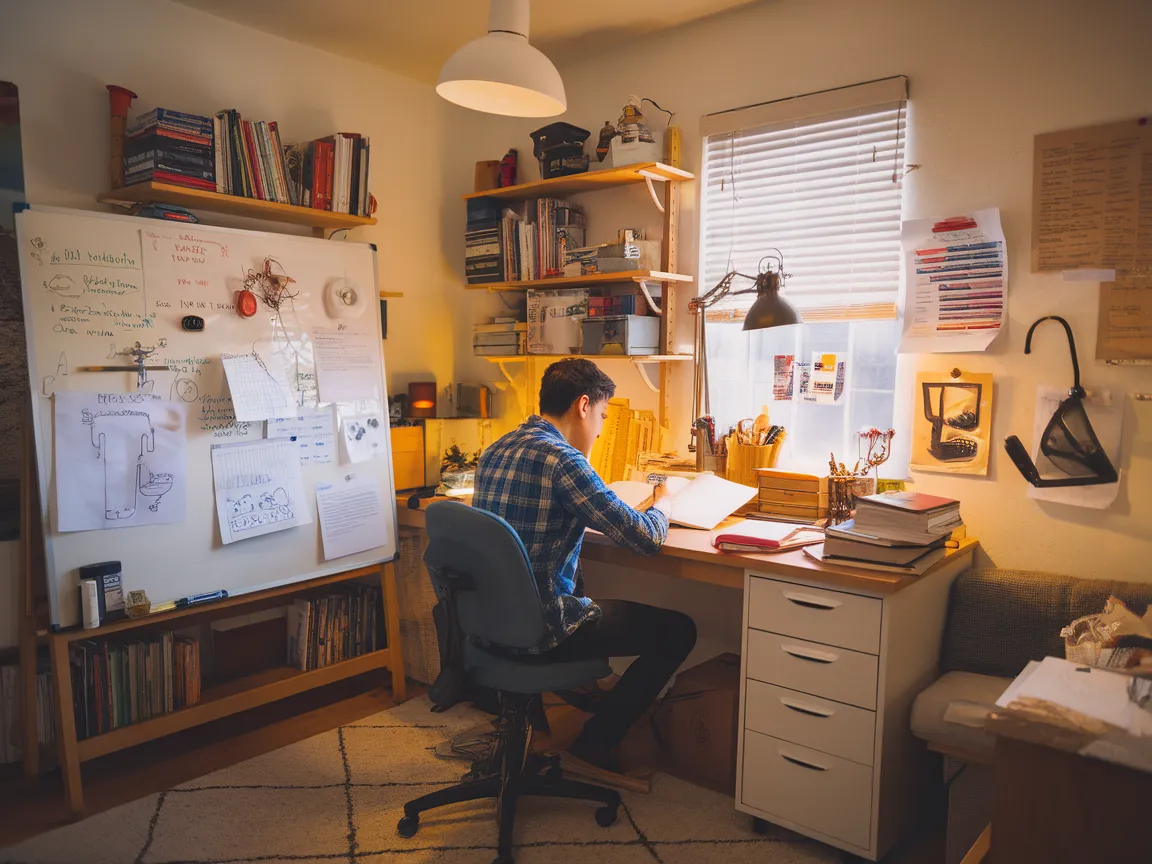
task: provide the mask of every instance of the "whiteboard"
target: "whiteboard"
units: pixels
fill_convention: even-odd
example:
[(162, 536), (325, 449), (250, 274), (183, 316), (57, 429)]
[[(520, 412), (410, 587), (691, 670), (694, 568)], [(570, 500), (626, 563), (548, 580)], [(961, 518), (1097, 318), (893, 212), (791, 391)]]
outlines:
[[(121, 561), (123, 590), (144, 589), (153, 603), (219, 590), (235, 595), (392, 560), (397, 553), (396, 514), (382, 350), (376, 352), (372, 383), (355, 402), (329, 403), (339, 443), (342, 418), (375, 416), (381, 419), (380, 449), (373, 458), (351, 464), (339, 444), (332, 462), (302, 464), (305, 512), (312, 514), (309, 523), (224, 545), (217, 518), (212, 465), (212, 446), (258, 441), (265, 436), (265, 423), (236, 421), (220, 356), (255, 354), (284, 367), (292, 396), (300, 406), (319, 402), (312, 334), (316, 329), (356, 333), (382, 346), (375, 248), (371, 245), (33, 206), (16, 215), (40, 487), (52, 624), (60, 628), (78, 624), (78, 567), (111, 560)], [(156, 349), (146, 361), (165, 369), (147, 372), (145, 391), (182, 405), (186, 419), (184, 514), (178, 523), (71, 531), (59, 531), (54, 450), (54, 394), (67, 390), (129, 394), (138, 392), (136, 371), (84, 372), (80, 367), (100, 365), (130, 366), (133, 358), (117, 354), (137, 342)], [(351, 475), (376, 478), (382, 496), (388, 530), (384, 546), (325, 561), (315, 498), (316, 486)], [(298, 294), (276, 312), (261, 302), (256, 316), (244, 319), (234, 309), (247, 270), (262, 270), (269, 256), (295, 281), (288, 288)], [(365, 307), (357, 317), (325, 302), (326, 293), (352, 286)], [(204, 318), (203, 332), (186, 332), (180, 322), (189, 313)]]

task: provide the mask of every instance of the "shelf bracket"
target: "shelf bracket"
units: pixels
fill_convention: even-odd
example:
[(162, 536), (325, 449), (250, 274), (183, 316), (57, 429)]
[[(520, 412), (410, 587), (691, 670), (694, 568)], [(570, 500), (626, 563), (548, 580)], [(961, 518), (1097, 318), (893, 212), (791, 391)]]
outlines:
[(661, 214), (665, 213), (665, 206), (656, 192), (653, 181), (666, 182), (667, 178), (642, 169), (638, 173), (645, 178), (646, 187), (653, 202)]
[(655, 315), (662, 315), (662, 308), (656, 304), (647, 283), (651, 280), (635, 279), (646, 300), (649, 307)]
[(659, 393), (660, 389), (658, 385), (653, 382), (644, 361), (640, 360), (634, 360), (633, 364), (644, 383), (652, 393)]
[(513, 378), (509, 373), (504, 362), (498, 362), (497, 365), (502, 375), (510, 386), (515, 386), (515, 382)]

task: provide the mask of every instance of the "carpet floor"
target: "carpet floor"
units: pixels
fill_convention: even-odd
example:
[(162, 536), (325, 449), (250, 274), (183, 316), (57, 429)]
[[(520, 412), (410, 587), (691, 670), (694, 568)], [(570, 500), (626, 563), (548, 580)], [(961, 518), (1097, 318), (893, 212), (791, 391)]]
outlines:
[[(459, 779), (466, 763), (436, 759), (431, 750), (436, 743), (478, 722), (483, 716), (461, 705), (446, 714), (432, 714), (424, 697), (377, 715), (266, 754), (1, 850), (0, 861), (15, 864), (185, 864), (319, 864), (325, 862), (488, 864), (495, 855), (496, 829), (491, 801), (456, 805), (423, 814), (418, 835), (406, 841), (395, 832), (404, 801)], [(664, 774), (655, 775), (650, 795), (623, 793), (624, 806), (616, 824), (605, 829), (594, 824), (594, 804), (529, 798), (518, 805), (516, 827), (516, 864), (563, 864), (594, 861), (598, 864), (706, 864), (832, 864), (841, 860), (837, 851), (785, 832), (760, 836), (751, 831), (748, 817), (735, 811), (731, 799)]]

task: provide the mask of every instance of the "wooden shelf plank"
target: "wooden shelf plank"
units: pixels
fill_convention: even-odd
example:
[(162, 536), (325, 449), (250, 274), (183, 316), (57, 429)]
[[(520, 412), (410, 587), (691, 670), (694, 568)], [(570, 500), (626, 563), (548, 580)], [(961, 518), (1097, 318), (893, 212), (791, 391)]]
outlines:
[(658, 162), (642, 162), (611, 169), (591, 170), (581, 174), (560, 177), (464, 195), (465, 200), (486, 197), (505, 200), (563, 196), (612, 187), (644, 183), (646, 179), (640, 172), (644, 171), (672, 182), (679, 182), (695, 179), (690, 172)]
[(201, 702), (178, 711), (116, 729), (78, 742), (79, 760), (83, 762), (186, 729), (366, 672), (382, 668), (390, 668), (392, 655), (390, 649), (386, 648), (319, 669), (303, 672), (290, 667), (276, 667), (205, 691)]
[(377, 220), (373, 217), (364, 217), (231, 195), (227, 195), (156, 182), (145, 182), (99, 194), (96, 199), (102, 203), (117, 205), (128, 205), (138, 203), (164, 203), (199, 210), (209, 211), (244, 217), (275, 221), (324, 229), (344, 229), (375, 225)]
[(512, 355), (498, 356), (478, 355), (495, 364), (524, 362), (529, 359), (547, 362), (554, 362), (564, 359), (578, 357), (595, 361), (602, 360), (626, 360), (634, 362), (664, 362), (687, 361), (694, 359), (692, 354), (644, 355), (611, 355), (607, 354), (597, 355)]
[(601, 284), (634, 281), (652, 281), (668, 283), (677, 282), (692, 282), (692, 277), (686, 275), (647, 270), (606, 273), (598, 273), (575, 277), (559, 277), (537, 280), (522, 280), (492, 283), (468, 284), (464, 287), (470, 290), (514, 290), (577, 287)]
[(235, 595), (220, 601), (152, 614), (136, 619), (126, 618), (92, 629), (75, 628), (54, 633), (52, 637), (69, 642), (102, 638), (119, 632), (171, 622), (172, 627), (185, 626), (181, 619), (193, 616), (209, 617), (213, 613), (223, 611), (237, 606), (250, 605), (276, 597), (296, 595), (313, 588), (378, 574), (383, 564), (364, 567), (303, 581), (296, 582), (264, 590)]

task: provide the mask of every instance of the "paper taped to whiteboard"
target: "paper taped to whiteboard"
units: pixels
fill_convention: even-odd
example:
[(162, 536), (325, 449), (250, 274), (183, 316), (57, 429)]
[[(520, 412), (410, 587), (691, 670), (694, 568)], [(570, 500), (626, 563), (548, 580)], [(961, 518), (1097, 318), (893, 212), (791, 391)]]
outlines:
[(212, 462), (215, 494), (221, 538), (224, 544), (311, 523), (312, 517), (306, 501), (297, 445), (288, 439), (212, 446)]

